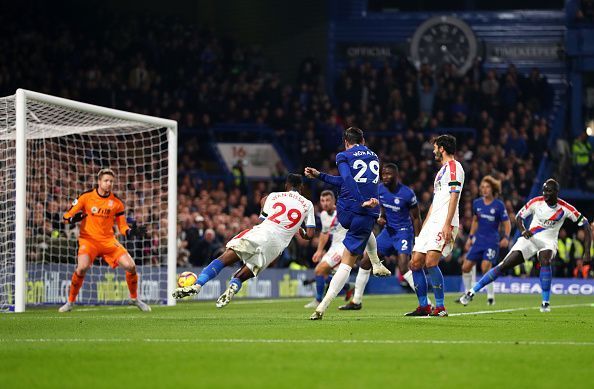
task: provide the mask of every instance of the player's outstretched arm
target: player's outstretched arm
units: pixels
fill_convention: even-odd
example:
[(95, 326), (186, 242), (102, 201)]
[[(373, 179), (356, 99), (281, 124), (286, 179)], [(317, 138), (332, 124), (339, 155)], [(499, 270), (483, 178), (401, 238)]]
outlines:
[(357, 184), (351, 174), (349, 166), (344, 160), (338, 164), (338, 169), (343, 180), (343, 185), (345, 185), (353, 198), (362, 205), (365, 200), (361, 194), (357, 185)]
[(342, 186), (343, 181), (342, 177), (338, 176), (331, 175), (320, 172), (316, 169), (311, 167), (305, 167), (304, 174), (307, 178), (318, 179), (328, 184), (335, 186)]

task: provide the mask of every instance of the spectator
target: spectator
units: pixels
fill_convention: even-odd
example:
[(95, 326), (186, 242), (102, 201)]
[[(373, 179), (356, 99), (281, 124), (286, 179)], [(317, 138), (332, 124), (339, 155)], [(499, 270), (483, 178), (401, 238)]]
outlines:
[(573, 181), (574, 186), (585, 190), (587, 187), (588, 180), (593, 170), (592, 168), (593, 154), (592, 147), (588, 139), (588, 134), (584, 131), (576, 138), (572, 144), (572, 149)]
[(218, 253), (221, 250), (222, 246), (216, 239), (216, 235), (214, 229), (209, 228), (205, 232), (203, 237), (194, 248), (190, 252), (189, 262), (194, 266), (202, 266), (210, 262)]

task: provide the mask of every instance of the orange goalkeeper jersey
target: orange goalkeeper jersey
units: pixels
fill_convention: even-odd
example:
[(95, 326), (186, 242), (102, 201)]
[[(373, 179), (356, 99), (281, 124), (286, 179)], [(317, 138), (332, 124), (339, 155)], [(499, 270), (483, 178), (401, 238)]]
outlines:
[(73, 201), (72, 206), (64, 215), (64, 219), (68, 219), (80, 212), (87, 215), (81, 222), (80, 238), (100, 241), (108, 239), (112, 239), (115, 237), (113, 228), (116, 221), (120, 233), (125, 235), (130, 228), (126, 222), (123, 202), (111, 192), (108, 196), (100, 196), (96, 189), (92, 189), (81, 194), (77, 199)]

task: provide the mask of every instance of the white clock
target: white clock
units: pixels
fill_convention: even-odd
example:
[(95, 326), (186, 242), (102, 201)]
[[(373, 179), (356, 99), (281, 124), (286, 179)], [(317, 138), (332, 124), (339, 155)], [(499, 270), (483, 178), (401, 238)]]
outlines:
[(427, 20), (420, 25), (415, 32), (412, 38), (410, 46), (410, 55), (414, 65), (418, 68), (423, 64), (428, 64), (434, 67), (438, 67), (446, 63), (453, 64), (461, 75), (469, 70), (473, 63), (478, 51), (478, 45), (477, 40), (471, 28), (463, 20), (449, 16), (436, 16)]

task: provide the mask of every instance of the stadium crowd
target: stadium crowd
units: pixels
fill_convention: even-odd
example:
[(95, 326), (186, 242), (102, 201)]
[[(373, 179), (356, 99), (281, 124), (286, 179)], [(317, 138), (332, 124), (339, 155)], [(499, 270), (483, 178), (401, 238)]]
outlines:
[[(490, 174), (502, 181), (502, 195), (511, 218), (528, 197), (535, 178), (537, 165), (544, 155), (550, 129), (546, 118), (553, 106), (554, 90), (537, 68), (525, 76), (511, 63), (504, 73), (485, 69), (478, 60), (466, 74), (459, 74), (451, 64), (435, 70), (424, 64), (419, 71), (404, 59), (382, 65), (352, 62), (339, 75), (332, 91), (328, 90), (318, 62), (312, 57), (302, 60), (294, 85), (283, 83), (279, 74), (267, 70), (266, 61), (259, 47), (244, 47), (229, 38), (218, 37), (211, 31), (175, 20), (148, 17), (127, 19), (123, 16), (97, 17), (106, 23), (100, 28), (75, 27), (32, 15), (26, 35), (21, 24), (6, 14), (0, 16), (0, 25), (5, 37), (0, 43), (4, 59), (0, 61), (0, 95), (8, 95), (22, 87), (73, 99), (176, 120), (192, 132), (180, 141), (178, 203), (178, 229), (179, 265), (203, 265), (220, 252), (229, 238), (258, 222), (259, 204), (261, 197), (277, 187), (273, 182), (252, 182), (248, 186), (201, 179), (194, 173), (206, 162), (200, 158), (207, 154), (204, 138), (216, 123), (250, 123), (270, 126), (287, 153), (301, 169), (307, 165), (337, 175), (334, 158), (341, 145), (340, 137), (344, 128), (353, 125), (365, 129), (369, 147), (378, 153), (381, 161), (398, 163), (402, 181), (416, 192), (424, 216), (431, 202), (433, 180), (436, 169), (430, 139), (445, 128), (456, 135), (459, 143), (457, 156), (468, 175), (460, 206), (463, 228), (454, 256), (443, 262), (444, 274), (460, 274), (458, 261), (471, 221), (471, 201), (479, 195), (478, 184), (483, 176)], [(163, 246), (166, 223), (162, 218), (163, 212), (146, 210), (135, 216), (140, 222), (152, 217), (148, 240), (139, 249), (156, 253), (148, 263), (159, 264), (159, 247)], [(293, 262), (309, 267), (316, 243), (297, 239), (277, 262), (277, 266), (286, 266)], [(56, 198), (34, 199), (49, 212), (41, 226), (49, 235), (66, 233), (54, 214), (66, 210), (66, 202), (56, 194)], [(324, 186), (318, 182), (309, 184), (308, 193), (314, 202)], [(162, 189), (149, 185), (138, 196), (143, 198)], [(121, 172), (123, 181), (135, 172)], [(128, 207), (138, 207), (144, 202), (129, 202)]]

